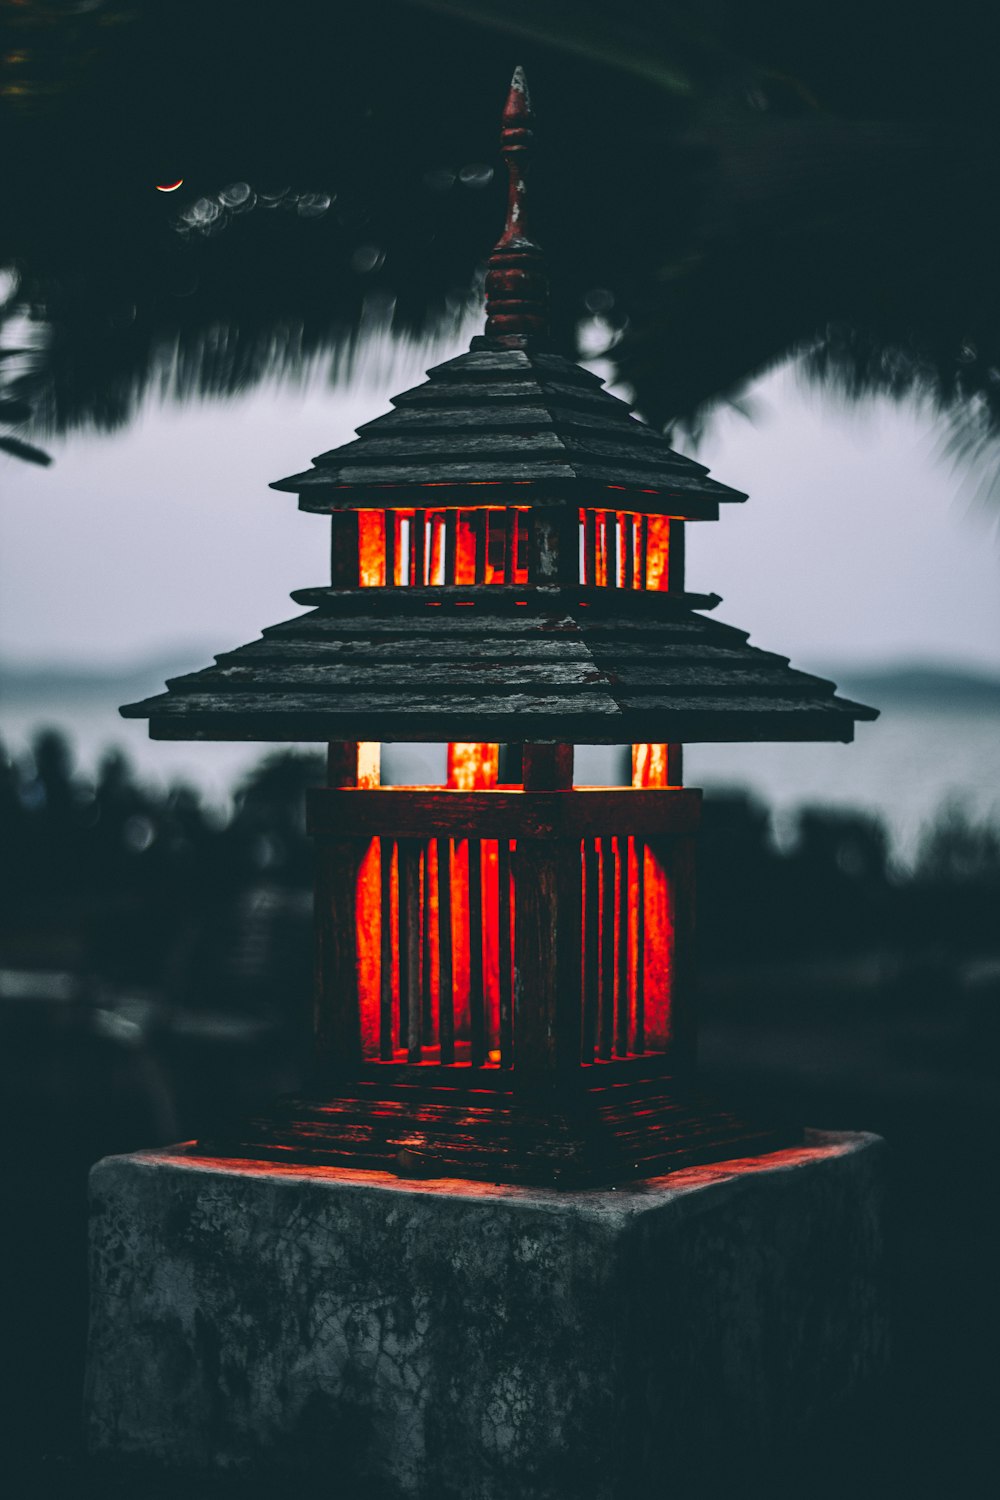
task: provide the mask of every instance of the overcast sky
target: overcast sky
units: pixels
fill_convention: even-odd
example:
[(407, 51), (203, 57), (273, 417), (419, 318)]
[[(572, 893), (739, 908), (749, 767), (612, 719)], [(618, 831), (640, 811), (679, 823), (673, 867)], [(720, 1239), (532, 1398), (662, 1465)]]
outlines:
[[(327, 581), (327, 523), (297, 512), (294, 498), (267, 490), (268, 481), (304, 469), (315, 454), (350, 439), (356, 425), (385, 411), (390, 394), (420, 381), (424, 367), (458, 350), (402, 359), (393, 370), (370, 370), (348, 391), (315, 383), (306, 390), (261, 390), (237, 402), (149, 408), (130, 429), (110, 437), (79, 435), (49, 445), (56, 463), (46, 470), (0, 457), (0, 657), (13, 661), (97, 666), (163, 655), (200, 656), (254, 639), (262, 627), (297, 613), (289, 590)], [(793, 370), (771, 375), (756, 391), (754, 421), (730, 413), (716, 420), (698, 454), (719, 480), (751, 494), (747, 505), (724, 507), (721, 523), (691, 526), (689, 584), (724, 596), (717, 617), (750, 631), (754, 643), (808, 665), (922, 659), (1000, 669), (1000, 548), (986, 516), (961, 495), (961, 475), (939, 459), (941, 433), (915, 411), (879, 401), (859, 414), (800, 386)]]

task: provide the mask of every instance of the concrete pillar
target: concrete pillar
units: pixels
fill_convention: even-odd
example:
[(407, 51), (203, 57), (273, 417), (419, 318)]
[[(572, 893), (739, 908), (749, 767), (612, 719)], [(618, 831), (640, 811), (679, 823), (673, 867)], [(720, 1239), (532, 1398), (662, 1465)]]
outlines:
[(92, 1174), (92, 1316), (86, 1401), (91, 1452), (185, 1467), (246, 1465), (254, 1474), (295, 1471), (325, 1480), (317, 1494), (508, 1500), (629, 1500), (638, 1494), (699, 1495), (729, 1453), (745, 1474), (813, 1422), (845, 1418), (881, 1381), (886, 1343), (880, 1283), (880, 1143), (872, 1136), (811, 1134), (806, 1146), (614, 1189), (568, 1192), (444, 1181), (410, 1182), (374, 1173), (215, 1161), (177, 1150), (106, 1159)]

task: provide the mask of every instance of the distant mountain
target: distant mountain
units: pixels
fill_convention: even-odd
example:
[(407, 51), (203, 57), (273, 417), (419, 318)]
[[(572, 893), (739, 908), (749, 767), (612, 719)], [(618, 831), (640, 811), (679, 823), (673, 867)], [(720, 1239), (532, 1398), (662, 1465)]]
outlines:
[(942, 712), (976, 712), (1000, 714), (1000, 677), (974, 668), (950, 667), (914, 662), (872, 667), (826, 665), (809, 668), (836, 682), (841, 694), (883, 709), (917, 709)]
[(148, 694), (161, 689), (166, 679), (207, 666), (213, 659), (212, 652), (195, 649), (183, 654), (150, 658), (116, 667), (96, 666), (91, 669), (58, 663), (31, 665), (0, 661), (0, 702), (22, 705), (36, 702), (50, 704), (63, 696), (76, 700), (90, 698), (102, 700), (120, 695), (120, 701), (126, 701), (129, 693)]

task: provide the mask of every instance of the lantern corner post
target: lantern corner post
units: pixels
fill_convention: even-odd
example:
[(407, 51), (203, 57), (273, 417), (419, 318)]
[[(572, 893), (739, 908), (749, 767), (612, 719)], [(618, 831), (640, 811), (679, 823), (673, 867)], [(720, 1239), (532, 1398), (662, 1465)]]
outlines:
[[(310, 828), (316, 843), (316, 868), (314, 890), (314, 978), (313, 1001), (314, 1033), (314, 1075), (319, 1084), (355, 1071), (362, 1061), (358, 927), (359, 913), (358, 888), (364, 847), (358, 837), (339, 837), (325, 828), (323, 820), (310, 815)], [(326, 788), (359, 791), (379, 785), (380, 746), (375, 742), (331, 741), (326, 746)], [(314, 814), (324, 789), (310, 797), (310, 814)]]
[[(581, 839), (559, 833), (554, 836), (517, 839), (515, 870), (515, 996), (514, 1019), (515, 1053), (514, 1082), (520, 1092), (554, 1095), (566, 1089), (578, 1074), (581, 1057), (582, 905)], [(525, 743), (522, 750), (524, 792), (571, 792), (573, 780), (573, 745), (564, 743)]]

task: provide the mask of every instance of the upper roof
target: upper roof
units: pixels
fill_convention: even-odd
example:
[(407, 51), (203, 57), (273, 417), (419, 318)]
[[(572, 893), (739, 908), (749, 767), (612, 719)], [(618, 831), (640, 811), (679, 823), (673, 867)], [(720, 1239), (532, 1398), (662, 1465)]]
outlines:
[[(605, 391), (599, 378), (560, 355), (529, 347), (494, 347), (477, 338), (469, 352), (429, 370), (426, 382), (393, 398), (394, 410), (359, 427), (357, 439), (316, 457), (313, 469), (275, 482), (271, 488), (299, 493), (301, 508), (310, 511), (414, 503), (409, 491), (428, 484), (441, 491), (437, 504), (483, 504), (482, 484), (531, 487), (516, 494), (517, 503), (528, 503), (542, 491), (547, 501), (564, 496), (570, 503), (625, 508), (631, 495), (635, 508), (692, 519), (716, 519), (720, 502), (745, 500), (746, 496), (709, 478), (707, 468), (675, 452), (663, 436), (634, 416), (627, 404)], [(465, 486), (476, 487), (468, 497), (460, 494)]]
[(690, 519), (717, 519), (719, 502), (747, 497), (708, 478), (706, 468), (675, 453), (662, 435), (634, 416), (626, 404), (607, 393), (597, 377), (549, 349), (548, 286), (543, 252), (531, 236), (527, 185), (535, 122), (523, 69), (515, 71), (503, 114), (500, 146), (508, 167), (508, 202), (504, 229), (490, 256), (486, 276), (486, 335), (473, 341), (470, 351), (429, 371), (426, 383), (393, 399), (395, 409), (360, 428), (356, 440), (317, 457), (311, 470), (278, 481), (271, 487), (298, 493), (303, 510), (319, 511), (368, 506), (429, 506), (421, 486), (433, 486), (435, 507), (483, 505), (482, 485), (503, 486), (496, 503), (530, 504), (535, 499), (610, 509), (633, 508)]

